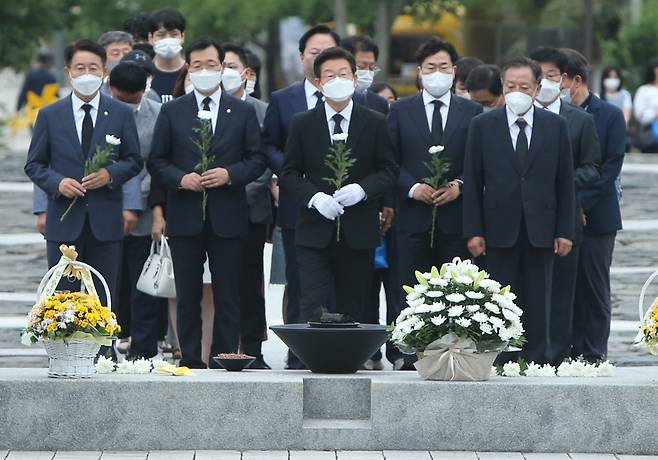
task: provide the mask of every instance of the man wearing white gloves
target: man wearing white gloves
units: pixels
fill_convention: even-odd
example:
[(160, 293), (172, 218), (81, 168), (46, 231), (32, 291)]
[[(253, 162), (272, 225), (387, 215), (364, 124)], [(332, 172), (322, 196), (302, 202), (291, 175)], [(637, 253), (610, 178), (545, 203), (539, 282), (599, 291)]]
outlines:
[[(300, 204), (297, 218), (295, 242), (301, 278), (301, 322), (318, 319), (331, 287), (335, 288), (337, 310), (358, 321), (362, 320), (362, 308), (367, 303), (373, 269), (374, 248), (379, 244), (379, 199), (396, 184), (399, 169), (394, 160), (392, 146), (384, 116), (353, 103), (352, 98), (356, 84), (356, 65), (353, 55), (341, 48), (331, 48), (322, 52), (315, 60), (314, 71), (320, 84), (325, 101), (312, 110), (294, 116), (286, 148), (281, 180), (284, 186), (295, 194)], [(346, 169), (346, 175), (337, 188), (335, 169), (327, 165), (346, 149), (342, 162)]]

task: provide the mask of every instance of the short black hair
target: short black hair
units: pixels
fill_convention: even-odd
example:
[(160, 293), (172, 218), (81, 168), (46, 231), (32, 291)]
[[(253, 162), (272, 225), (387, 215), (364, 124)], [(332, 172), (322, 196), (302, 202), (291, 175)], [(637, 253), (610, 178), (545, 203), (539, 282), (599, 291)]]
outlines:
[(155, 52), (152, 45), (149, 43), (137, 43), (133, 45), (133, 50), (137, 50), (142, 51), (148, 55), (153, 60), (155, 56)]
[(535, 79), (536, 83), (540, 84), (542, 77), (542, 73), (541, 68), (537, 62), (524, 56), (508, 59), (502, 66), (501, 77), (504, 79), (505, 74), (508, 69), (512, 68), (516, 68), (529, 67), (531, 70)]
[(121, 58), (120, 62), (124, 63), (128, 62), (136, 64), (142, 67), (146, 72), (148, 74), (152, 76), (156, 74), (156, 68), (152, 62), (152, 58), (148, 54), (140, 50), (134, 49), (128, 53)]
[(584, 83), (588, 83), (589, 69), (589, 65), (587, 59), (579, 52), (570, 48), (562, 48), (561, 51), (567, 56), (567, 65), (565, 72), (570, 79), (572, 79), (577, 75), (579, 75)]
[(385, 82), (379, 82), (381, 83), (376, 83), (372, 85), (369, 89), (371, 91), (377, 94), (378, 94), (385, 89), (387, 89), (391, 91), (396, 101), (398, 98), (397, 92), (393, 86)]
[(90, 52), (99, 56), (105, 65), (107, 58), (106, 52), (104, 47), (97, 43), (88, 39), (84, 38), (76, 41), (70, 44), (66, 47), (64, 52), (66, 65), (70, 66), (72, 60), (75, 54), (79, 51), (85, 51)]
[(121, 62), (114, 67), (109, 76), (109, 85), (121, 91), (129, 93), (136, 93), (145, 90), (147, 77), (146, 72), (143, 67), (136, 63), (132, 62)]
[(484, 64), (484, 62), (478, 58), (472, 57), (461, 57), (454, 63), (456, 68), (455, 71), (455, 76), (454, 78), (455, 82), (459, 81), (465, 83), (471, 71), (476, 67), (480, 65)]
[(247, 67), (254, 71), (258, 77), (262, 67), (262, 63), (260, 59), (254, 52), (247, 48), (243, 48), (247, 59)]
[(438, 37), (434, 36), (420, 45), (415, 54), (415, 60), (419, 66), (429, 57), (441, 51), (447, 52), (450, 56), (453, 66), (459, 58), (458, 54), (454, 47), (450, 42), (442, 40)]
[(321, 67), (324, 62), (331, 60), (344, 59), (348, 61), (350, 65), (352, 72), (356, 74), (356, 64), (354, 56), (348, 51), (343, 48), (339, 47), (333, 47), (327, 49), (322, 52), (315, 58), (313, 66), (314, 73), (317, 78), (320, 78), (321, 72)]
[(133, 35), (134, 40), (138, 40), (147, 41), (149, 33), (151, 30), (151, 22), (150, 17), (148, 13), (143, 12), (136, 15), (125, 20), (123, 26), (123, 30)]
[(331, 35), (335, 42), (337, 47), (340, 43), (340, 37), (337, 33), (327, 26), (323, 24), (321, 24), (313, 27), (306, 31), (302, 36), (299, 41), (299, 49), (300, 53), (304, 52), (308, 41), (312, 36), (320, 34), (325, 35)]
[(186, 47), (185, 52), (185, 60), (189, 65), (191, 53), (195, 51), (204, 50), (210, 47), (215, 47), (218, 53), (219, 58), (220, 62), (223, 62), (225, 55), (223, 50), (219, 43), (215, 39), (211, 37), (202, 37), (194, 40)]
[(658, 65), (658, 57), (654, 56), (647, 61), (645, 68), (645, 73), (644, 77), (643, 84), (653, 84), (656, 79), (656, 74), (655, 70)]
[(530, 53), (529, 57), (539, 63), (550, 63), (555, 65), (559, 70), (561, 74), (565, 73), (568, 65), (568, 59), (565, 53), (554, 47), (538, 47)]
[(226, 44), (221, 44), (225, 56), (227, 52), (231, 52), (237, 55), (240, 61), (245, 68), (248, 67), (248, 62), (246, 53), (244, 48), (240, 46), (230, 43)]
[(498, 66), (489, 64), (483, 64), (474, 68), (470, 73), (465, 83), (467, 91), (472, 92), (480, 90), (488, 90), (492, 95), (497, 96), (502, 95), (502, 91), (501, 70)]
[(355, 36), (350, 36), (343, 39), (340, 46), (347, 50), (355, 56), (357, 52), (372, 52), (374, 55), (376, 61), (379, 55), (379, 48), (375, 42), (368, 36), (364, 35), (353, 35)]
[(601, 100), (606, 100), (606, 93), (607, 91), (604, 84), (604, 80), (609, 77), (610, 73), (614, 71), (617, 75), (620, 82), (618, 89), (620, 92), (624, 87), (624, 81), (621, 69), (621, 67), (615, 64), (609, 64), (604, 67), (601, 74), (600, 92), (599, 92)]
[(150, 18), (149, 31), (152, 33), (156, 32), (161, 26), (168, 30), (178, 30), (181, 32), (185, 32), (186, 22), (185, 17), (176, 8), (166, 7), (151, 13)]

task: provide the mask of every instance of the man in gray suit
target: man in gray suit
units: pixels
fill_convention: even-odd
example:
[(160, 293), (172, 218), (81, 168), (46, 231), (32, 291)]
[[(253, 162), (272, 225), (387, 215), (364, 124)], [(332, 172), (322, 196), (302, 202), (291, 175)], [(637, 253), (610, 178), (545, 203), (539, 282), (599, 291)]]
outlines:
[[(271, 169), (267, 169), (261, 176), (246, 186), (246, 190), (249, 213), (249, 232), (245, 244), (244, 262), (242, 268), (240, 292), (241, 300), (241, 345), (242, 351), (257, 358), (249, 367), (257, 369), (270, 369), (262, 355), (262, 342), (266, 332), (263, 264), (263, 252), (269, 225), (273, 222), (272, 201), (269, 185), (272, 175)], [(233, 96), (243, 100), (254, 107), (260, 127), (262, 128), (268, 104), (247, 94), (245, 89), (246, 75), (249, 66), (246, 52), (243, 48), (232, 44), (224, 44), (225, 57), (222, 83), (223, 89)]]
[(541, 84), (541, 89), (537, 96), (535, 104), (539, 107), (560, 115), (567, 120), (568, 133), (570, 138), (574, 165), (575, 203), (575, 235), (571, 252), (563, 257), (558, 257), (554, 260), (550, 315), (551, 315), (550, 348), (551, 361), (556, 366), (571, 354), (571, 348), (573, 331), (574, 301), (580, 250), (583, 237), (583, 211), (580, 196), (584, 190), (590, 189), (600, 177), (599, 168), (601, 157), (599, 141), (593, 117), (582, 109), (561, 100), (559, 96), (562, 76), (566, 71), (568, 60), (567, 56), (557, 48), (541, 47), (531, 52), (530, 57), (539, 63), (542, 69), (543, 78)]

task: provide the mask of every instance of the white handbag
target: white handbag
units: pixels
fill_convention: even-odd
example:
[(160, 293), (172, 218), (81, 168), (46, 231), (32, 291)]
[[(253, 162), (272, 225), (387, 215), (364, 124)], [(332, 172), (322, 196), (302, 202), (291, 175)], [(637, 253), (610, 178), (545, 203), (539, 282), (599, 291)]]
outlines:
[(157, 297), (174, 298), (176, 294), (173, 265), (171, 254), (166, 238), (163, 235), (159, 243), (155, 241), (152, 242), (150, 254), (144, 265), (136, 286), (138, 290), (147, 294)]

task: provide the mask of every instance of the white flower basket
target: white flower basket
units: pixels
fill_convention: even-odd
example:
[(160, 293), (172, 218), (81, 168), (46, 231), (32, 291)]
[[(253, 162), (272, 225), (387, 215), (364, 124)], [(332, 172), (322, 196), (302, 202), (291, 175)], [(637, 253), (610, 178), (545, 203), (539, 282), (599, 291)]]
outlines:
[[(646, 292), (649, 287), (655, 278), (658, 277), (658, 271), (653, 272), (644, 284), (641, 290), (638, 305), (640, 325), (641, 328), (643, 322), (646, 320), (651, 310), (650, 306), (645, 313), (644, 306), (644, 300)], [(658, 344), (646, 342), (643, 343), (644, 336), (642, 332), (643, 331), (639, 331), (635, 339), (635, 344), (640, 345), (642, 344), (646, 346), (649, 352), (654, 355), (658, 355)]]
[[(54, 378), (67, 378), (71, 379), (88, 378), (95, 374), (94, 361), (100, 349), (100, 344), (94, 341), (81, 339), (66, 339), (62, 340), (42, 340), (49, 359), (49, 367), (48, 376)], [(68, 266), (87, 270), (97, 276), (101, 282), (107, 298), (107, 307), (111, 309), (111, 296), (106, 280), (98, 271), (89, 265), (82, 262), (62, 259), (59, 263), (51, 268), (43, 277), (37, 291), (37, 302), (40, 302), (54, 293), (54, 289), (61, 279), (63, 270)], [(87, 292), (97, 298), (97, 294), (90, 276), (88, 280), (83, 279), (81, 283), (81, 292)]]

